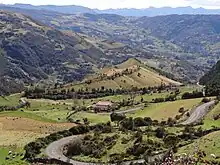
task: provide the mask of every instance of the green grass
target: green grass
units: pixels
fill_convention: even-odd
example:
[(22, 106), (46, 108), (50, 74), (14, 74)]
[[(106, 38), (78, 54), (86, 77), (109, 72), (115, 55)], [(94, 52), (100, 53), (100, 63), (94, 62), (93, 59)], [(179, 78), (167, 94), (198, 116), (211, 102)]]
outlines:
[[(136, 111), (136, 114), (134, 111), (134, 114), (127, 114), (128, 117), (150, 117), (155, 120), (160, 120), (158, 121), (166, 120), (170, 117), (174, 118), (178, 113), (179, 115), (179, 110), (182, 106), (183, 107), (186, 109), (191, 109), (196, 107), (201, 101), (201, 99), (192, 99), (188, 100), (180, 100), (173, 102), (168, 102), (153, 104), (151, 104), (143, 110)], [(89, 118), (87, 119), (91, 122), (89, 123), (95, 123), (106, 122), (110, 120), (110, 115), (105, 115), (92, 113), (84, 112), (79, 112), (71, 116), (71, 118), (74, 120), (79, 120), (83, 121), (83, 118)]]
[(56, 109), (54, 110), (46, 110), (34, 111), (30, 111), (28, 112), (34, 115), (34, 116), (38, 116), (42, 118), (42, 119), (46, 119), (49, 122), (67, 122), (66, 118), (68, 113), (70, 112), (66, 110), (62, 110)]
[[(28, 165), (28, 163), (24, 161), (20, 160), (22, 159), (21, 153), (22, 155), (23, 151), (22, 149), (18, 149), (14, 147), (9, 148), (1, 147), (0, 145), (0, 164), (3, 165)], [(19, 155), (17, 156), (13, 159), (12, 156), (9, 156), (10, 159), (8, 160), (4, 159), (8, 156), (8, 152), (11, 150), (13, 154), (16, 153)]]
[(28, 112), (24, 111), (25, 112), (17, 111), (11, 111), (9, 112), (0, 112), (0, 117), (19, 117), (31, 119), (39, 121), (47, 122), (51, 122), (53, 123), (57, 121), (51, 120), (47, 118), (42, 117), (27, 111)]
[(220, 119), (216, 120), (214, 120), (214, 116), (217, 115), (219, 115), (220, 113), (220, 103), (214, 107), (215, 108), (211, 110), (207, 115), (204, 120), (204, 125), (201, 127), (204, 129), (210, 129), (214, 126), (216, 127), (220, 127)]
[[(204, 158), (210, 160), (211, 158), (210, 154), (214, 154), (218, 157), (220, 157), (220, 131), (218, 131), (205, 136), (199, 139), (195, 142), (194, 143), (187, 146), (182, 147), (178, 152), (181, 153), (188, 153), (193, 154), (194, 151), (195, 153), (195, 147), (198, 147), (199, 149), (200, 150), (205, 151), (205, 152), (207, 156)], [(218, 160), (220, 160), (219, 158)]]
[(0, 96), (0, 106), (15, 106), (19, 104), (19, 100), (21, 96), (21, 94), (14, 94), (14, 95), (3, 97)]
[(174, 118), (180, 112), (178, 112), (181, 107), (183, 107), (186, 109), (191, 109), (196, 107), (201, 101), (201, 99), (191, 99), (189, 100), (178, 100), (174, 102), (169, 102), (153, 104), (150, 104), (150, 106), (145, 108), (144, 110), (140, 110), (135, 113), (134, 117), (152, 117), (150, 118), (162, 121), (160, 120), (166, 120), (170, 117)]
[[(110, 155), (113, 154), (119, 154), (126, 153), (126, 150), (131, 147), (132, 147), (134, 142), (135, 142), (136, 138), (131, 137), (134, 136), (131, 132), (124, 134), (126, 133), (118, 132), (117, 130), (117, 132), (105, 134), (101, 134), (100, 136), (104, 138), (108, 136), (112, 136), (116, 134), (119, 135), (119, 139), (118, 137), (117, 142), (111, 149), (107, 150), (106, 148), (107, 153), (102, 157), (99, 159), (92, 158), (88, 156), (80, 155), (74, 156), (73, 159), (85, 162), (109, 162), (110, 160)], [(162, 144), (162, 140), (155, 137), (156, 136), (151, 136), (143, 135), (143, 140), (145, 141), (149, 139), (153, 140), (154, 141), (161, 142)], [(122, 144), (122, 140), (123, 138), (130, 139), (127, 144)], [(135, 159), (135, 157), (130, 155), (127, 159), (130, 160)]]
[(90, 123), (105, 123), (109, 121), (110, 121), (110, 116), (108, 115), (104, 115), (92, 113), (84, 112), (79, 112), (71, 116), (72, 119), (76, 121), (77, 120), (81, 120), (82, 122), (84, 118), (87, 118), (88, 119)]

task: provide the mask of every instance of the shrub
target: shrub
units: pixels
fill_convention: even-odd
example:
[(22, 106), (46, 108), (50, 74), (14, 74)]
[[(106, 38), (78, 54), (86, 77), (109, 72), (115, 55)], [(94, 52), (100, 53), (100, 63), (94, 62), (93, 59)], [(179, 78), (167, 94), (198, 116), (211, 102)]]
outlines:
[(159, 138), (163, 138), (164, 137), (166, 133), (164, 128), (160, 127), (158, 128), (157, 128), (155, 132), (156, 132), (156, 137)]
[(203, 103), (207, 103), (210, 102), (210, 99), (206, 98), (203, 98), (201, 102)]
[(148, 124), (143, 118), (139, 117), (134, 119), (134, 123), (136, 127), (145, 126), (149, 125)]

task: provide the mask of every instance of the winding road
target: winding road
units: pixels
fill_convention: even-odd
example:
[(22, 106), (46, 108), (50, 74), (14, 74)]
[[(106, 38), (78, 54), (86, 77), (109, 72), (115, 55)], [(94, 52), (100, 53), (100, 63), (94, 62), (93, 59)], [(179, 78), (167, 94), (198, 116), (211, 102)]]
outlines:
[[(70, 144), (73, 139), (84, 137), (81, 135), (82, 136), (78, 135), (80, 136), (72, 136), (64, 138), (61, 139), (52, 143), (46, 148), (45, 153), (49, 158), (52, 158), (60, 160), (64, 162), (66, 162), (70, 163), (74, 165), (117, 165), (115, 164), (110, 164), (90, 163), (82, 162), (70, 159), (63, 154), (63, 150), (64, 146)], [(132, 161), (124, 162), (124, 165), (128, 165), (132, 162), (137, 163), (141, 163), (145, 161), (143, 160), (136, 160)]]
[[(63, 150), (64, 146), (70, 144), (72, 140), (83, 137), (83, 135), (78, 135), (80, 136), (72, 136), (64, 138), (61, 139), (52, 143), (46, 148), (45, 153), (49, 158), (53, 158), (66, 162), (70, 163), (74, 165), (103, 165), (105, 164), (94, 163), (90, 163), (82, 162), (70, 159), (63, 154)], [(215, 104), (215, 101), (210, 101), (210, 102), (203, 104), (197, 107), (187, 120), (181, 123), (183, 125), (187, 125), (195, 123), (202, 119), (208, 112), (210, 107)], [(141, 108), (139, 107), (125, 111), (121, 111), (120, 113), (126, 113), (131, 111), (135, 111)], [(135, 163), (140, 163), (145, 161), (143, 160), (135, 160), (137, 161), (133, 161)], [(129, 165), (131, 162), (131, 161), (127, 161), (129, 162), (124, 162), (125, 165)], [(116, 165), (114, 164), (107, 164), (110, 165)]]
[(211, 101), (207, 103), (205, 103), (197, 107), (187, 120), (181, 123), (183, 125), (189, 125), (197, 122), (201, 120), (208, 112), (210, 107), (215, 104), (215, 101)]

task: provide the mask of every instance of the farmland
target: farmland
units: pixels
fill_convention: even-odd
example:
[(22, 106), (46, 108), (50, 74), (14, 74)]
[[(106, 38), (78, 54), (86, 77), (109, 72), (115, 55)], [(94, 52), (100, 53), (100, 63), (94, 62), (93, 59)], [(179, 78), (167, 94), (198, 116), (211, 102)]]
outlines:
[[(100, 88), (103, 86), (108, 89), (126, 88), (137, 87), (149, 87), (159, 86), (162, 84), (167, 85), (171, 84), (176, 85), (181, 85), (181, 83), (172, 80), (168, 78), (161, 75), (152, 69), (149, 68), (135, 59), (130, 59), (121, 64), (116, 66), (113, 68), (110, 67), (104, 68), (98, 72), (94, 75), (88, 77), (83, 81), (86, 82), (90, 81), (92, 83), (82, 83), (74, 85), (69, 84), (67, 87), (70, 87), (76, 89), (86, 89)], [(100, 75), (102, 75), (102, 78), (100, 78)], [(104, 74), (107, 77), (103, 77)]]
[[(8, 149), (10, 149), (21, 154), (23, 153), (23, 147), (28, 143), (35, 140), (40, 137), (44, 137), (54, 132), (72, 128), (75, 124), (69, 122), (71, 121), (79, 123), (83, 123), (84, 119), (87, 118), (89, 124), (94, 125), (100, 123), (106, 123), (107, 121), (111, 121), (110, 113), (95, 113), (91, 111), (74, 111), (83, 107), (89, 107), (99, 101), (107, 101), (117, 102), (130, 101), (132, 96), (134, 100), (133, 105), (125, 105), (116, 111), (125, 111), (133, 108), (137, 108), (137, 110), (126, 113), (126, 116), (135, 119), (140, 117), (144, 118), (148, 117), (155, 121), (161, 122), (168, 121), (169, 118), (174, 119), (177, 115), (181, 115), (179, 109), (183, 108), (187, 112), (191, 112), (198, 106), (201, 104), (202, 98), (189, 99), (185, 100), (181, 99), (182, 95), (186, 92), (191, 92), (196, 86), (184, 86), (179, 88), (179, 92), (175, 101), (168, 101), (157, 103), (152, 102), (157, 98), (165, 98), (175, 93), (175, 90), (165, 90), (142, 95), (136, 94), (133, 96), (129, 94), (123, 94), (97, 98), (85, 99), (50, 100), (48, 99), (34, 99), (22, 98), (30, 103), (30, 107), (26, 107), (13, 111), (6, 111), (0, 112), (0, 139), (3, 143), (0, 143), (1, 152), (5, 155), (1, 159), (2, 162), (11, 163), (19, 161), (24, 164), (17, 155), (16, 159), (4, 160), (7, 155)], [(108, 150), (106, 155), (101, 158), (102, 162), (106, 162), (110, 159), (109, 155), (119, 154), (122, 152), (127, 152), (128, 148), (133, 146), (134, 141), (130, 141), (127, 145), (121, 143), (124, 139), (128, 139), (134, 134), (126, 135), (122, 131), (118, 132), (119, 136), (116, 143), (112, 148)], [(13, 105), (17, 105), (23, 94), (18, 94), (10, 96), (6, 98), (0, 98), (3, 100), (2, 105), (10, 105), (9, 102), (13, 102)], [(210, 123), (213, 115), (219, 113), (219, 105), (217, 105), (207, 116), (204, 121), (204, 125), (202, 127), (207, 129), (211, 128)], [(165, 132), (180, 135), (185, 128), (171, 127), (167, 127)], [(98, 160), (90, 157), (77, 155), (79, 156), (74, 156), (74, 159), (88, 161), (98, 161)], [(156, 138), (154, 133), (152, 133), (151, 137), (153, 141), (162, 140)], [(151, 128), (153, 132), (161, 126), (153, 126)], [(103, 134), (103, 139), (108, 136), (116, 134)], [(149, 140), (149, 136), (147, 133), (142, 137)], [(145, 131), (150, 127), (142, 127), (141, 130)], [(128, 159), (134, 159), (134, 156), (129, 156)], [(182, 153), (185, 150), (181, 148)], [(66, 117), (70, 115), (70, 119)]]

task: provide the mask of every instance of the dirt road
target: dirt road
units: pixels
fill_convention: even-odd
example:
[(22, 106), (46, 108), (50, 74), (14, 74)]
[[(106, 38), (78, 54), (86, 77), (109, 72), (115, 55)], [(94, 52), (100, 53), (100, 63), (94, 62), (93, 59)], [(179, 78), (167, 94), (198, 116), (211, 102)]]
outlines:
[(187, 120), (181, 123), (183, 125), (189, 125), (197, 122), (201, 120), (208, 112), (210, 107), (215, 104), (215, 101), (210, 101), (210, 102), (203, 104), (196, 108), (195, 110), (190, 116)]

